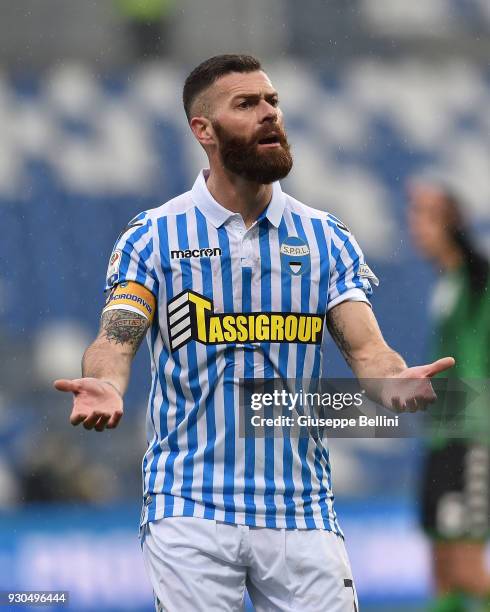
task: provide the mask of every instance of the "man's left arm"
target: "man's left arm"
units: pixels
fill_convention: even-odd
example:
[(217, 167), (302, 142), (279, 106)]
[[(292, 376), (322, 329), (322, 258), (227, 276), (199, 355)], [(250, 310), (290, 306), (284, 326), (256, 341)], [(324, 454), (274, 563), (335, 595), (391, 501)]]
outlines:
[(445, 357), (433, 363), (409, 368), (402, 357), (388, 346), (382, 335), (380, 328), (370, 306), (364, 302), (347, 300), (333, 307), (327, 314), (327, 327), (347, 362), (358, 379), (361, 379), (368, 394), (372, 399), (395, 411), (414, 411), (426, 408), (427, 404), (432, 403), (437, 399), (429, 379), (433, 376), (453, 366), (455, 362), (452, 357)]

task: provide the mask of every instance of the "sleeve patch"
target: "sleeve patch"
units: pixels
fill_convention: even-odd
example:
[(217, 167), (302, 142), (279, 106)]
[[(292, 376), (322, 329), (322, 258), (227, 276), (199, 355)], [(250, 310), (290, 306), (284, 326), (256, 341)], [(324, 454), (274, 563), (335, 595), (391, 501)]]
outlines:
[(361, 278), (366, 278), (370, 280), (376, 286), (380, 285), (379, 284), (379, 280), (378, 278), (373, 272), (368, 265), (364, 263), (365, 264), (360, 264), (358, 274)]
[(107, 299), (103, 312), (116, 309), (132, 311), (142, 315), (151, 323), (154, 317), (156, 305), (156, 301), (155, 297), (147, 288), (140, 284), (132, 281), (127, 281), (119, 284), (111, 291)]
[(107, 287), (113, 287), (116, 283), (119, 277), (119, 270), (122, 258), (122, 251), (118, 249), (113, 251), (110, 258), (108, 267), (107, 272)]

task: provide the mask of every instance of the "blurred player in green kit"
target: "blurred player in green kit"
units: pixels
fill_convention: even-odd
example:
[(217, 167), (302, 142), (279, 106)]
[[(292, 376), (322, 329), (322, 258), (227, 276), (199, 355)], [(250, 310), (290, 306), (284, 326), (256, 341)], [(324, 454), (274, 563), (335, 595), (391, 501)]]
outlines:
[(440, 275), (432, 296), (432, 312), (434, 323), (433, 352), (454, 355), (457, 364), (447, 376), (477, 380), (485, 392), (464, 408), (465, 412), (457, 437), (446, 435), (441, 427), (431, 432), (424, 470), (421, 492), (422, 526), (431, 539), (434, 577), (438, 597), (431, 608), (431, 612), (462, 612), (467, 610), (490, 611), (490, 574), (486, 566), (485, 547), (489, 535), (490, 509), (490, 444), (489, 429), (490, 411), (488, 387), (490, 376), (490, 294), (489, 261), (478, 252), (469, 235), (460, 204), (455, 196), (443, 186), (420, 180), (409, 185), (409, 226), (414, 243), (423, 256), (432, 262)]

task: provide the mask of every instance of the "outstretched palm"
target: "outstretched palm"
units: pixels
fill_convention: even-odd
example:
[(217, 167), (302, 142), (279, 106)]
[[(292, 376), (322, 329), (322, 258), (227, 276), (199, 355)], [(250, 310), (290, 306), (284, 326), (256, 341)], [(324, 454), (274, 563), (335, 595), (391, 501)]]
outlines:
[(56, 380), (54, 384), (55, 388), (64, 392), (72, 392), (74, 396), (73, 407), (70, 419), (71, 424), (75, 426), (82, 423), (85, 428), (100, 431), (113, 428), (117, 426), (123, 414), (123, 401), (121, 396), (111, 383), (94, 378), (83, 378), (71, 380), (65, 379)]
[(397, 412), (425, 410), (428, 404), (434, 403), (437, 398), (431, 383), (431, 378), (437, 374), (442, 372), (454, 366), (456, 361), (451, 357), (444, 357), (430, 364), (412, 367), (407, 369), (393, 377), (383, 381), (383, 387), (381, 393), (382, 405)]

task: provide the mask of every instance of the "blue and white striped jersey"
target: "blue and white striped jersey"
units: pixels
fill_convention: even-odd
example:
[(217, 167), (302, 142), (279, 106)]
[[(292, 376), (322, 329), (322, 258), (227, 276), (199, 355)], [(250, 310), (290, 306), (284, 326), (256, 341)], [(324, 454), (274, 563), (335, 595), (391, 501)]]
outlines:
[(144, 498), (142, 523), (170, 516), (193, 516), (252, 526), (328, 529), (341, 534), (334, 509), (328, 450), (321, 440), (287, 437), (247, 438), (239, 436), (238, 392), (240, 378), (317, 378), (321, 376), (325, 312), (344, 300), (366, 301), (372, 289), (363, 272), (364, 257), (352, 234), (332, 215), (308, 207), (282, 192), (279, 183), (274, 183), (272, 202), (248, 230), (241, 217), (217, 203), (206, 188), (206, 170), (199, 175), (191, 191), (134, 218), (118, 240), (112, 255), (106, 289), (124, 281), (137, 281), (157, 297), (157, 313), (147, 336), (151, 359), (152, 381), (147, 412), (148, 447), (143, 460)]

